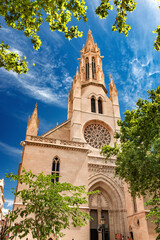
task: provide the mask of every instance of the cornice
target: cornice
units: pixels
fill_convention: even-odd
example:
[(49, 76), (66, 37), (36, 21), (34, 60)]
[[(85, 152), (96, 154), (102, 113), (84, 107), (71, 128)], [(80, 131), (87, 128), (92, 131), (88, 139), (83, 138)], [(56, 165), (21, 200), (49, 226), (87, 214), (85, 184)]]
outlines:
[(93, 168), (105, 170), (103, 169), (109, 169), (114, 171), (115, 169), (115, 165), (100, 164), (96, 163), (90, 163), (89, 161), (88, 166), (89, 168)]
[(151, 211), (149, 210), (143, 210), (138, 212), (137, 212), (127, 216), (127, 218), (133, 217), (143, 214), (147, 214)]
[(94, 82), (93, 81), (91, 82), (83, 83), (82, 86), (82, 88), (86, 87), (90, 85), (99, 86), (97, 87), (102, 87), (105, 93), (107, 94), (108, 92), (104, 85), (102, 83)]
[(22, 147), (23, 146), (28, 145), (44, 147), (51, 148), (67, 149), (75, 151), (81, 151), (88, 152), (88, 148), (86, 148), (86, 143), (80, 142), (69, 141), (56, 139), (40, 137), (36, 136), (27, 136), (27, 138), (26, 140), (21, 142)]

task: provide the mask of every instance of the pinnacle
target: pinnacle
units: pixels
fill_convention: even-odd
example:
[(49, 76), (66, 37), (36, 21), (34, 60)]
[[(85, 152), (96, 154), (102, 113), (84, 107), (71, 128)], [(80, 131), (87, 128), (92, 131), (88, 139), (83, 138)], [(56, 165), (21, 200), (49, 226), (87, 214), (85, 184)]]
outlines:
[(90, 29), (89, 28), (88, 34), (91, 34), (92, 33)]
[(89, 48), (92, 46), (93, 48), (94, 44), (95, 46), (92, 34), (90, 29), (89, 29), (86, 43), (86, 47)]
[(76, 76), (80, 75), (79, 74), (78, 67), (77, 65)]
[(110, 74), (111, 83), (113, 83), (113, 81), (112, 74)]

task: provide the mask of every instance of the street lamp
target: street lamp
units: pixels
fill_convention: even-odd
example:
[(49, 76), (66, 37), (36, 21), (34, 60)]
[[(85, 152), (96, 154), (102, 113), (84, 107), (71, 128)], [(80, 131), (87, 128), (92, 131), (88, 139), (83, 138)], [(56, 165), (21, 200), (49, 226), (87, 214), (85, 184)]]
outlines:
[(105, 218), (103, 216), (100, 220), (100, 222), (102, 230), (102, 240), (105, 240)]

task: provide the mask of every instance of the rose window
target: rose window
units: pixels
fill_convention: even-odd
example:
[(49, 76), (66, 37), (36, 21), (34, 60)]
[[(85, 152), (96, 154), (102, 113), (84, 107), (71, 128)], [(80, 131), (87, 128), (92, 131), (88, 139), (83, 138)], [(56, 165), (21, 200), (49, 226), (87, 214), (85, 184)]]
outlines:
[(85, 128), (84, 133), (84, 137), (87, 143), (93, 147), (96, 148), (100, 148), (104, 145), (109, 145), (110, 141), (111, 141), (111, 137), (109, 132), (104, 126), (97, 124), (90, 124), (92, 125), (89, 125)]

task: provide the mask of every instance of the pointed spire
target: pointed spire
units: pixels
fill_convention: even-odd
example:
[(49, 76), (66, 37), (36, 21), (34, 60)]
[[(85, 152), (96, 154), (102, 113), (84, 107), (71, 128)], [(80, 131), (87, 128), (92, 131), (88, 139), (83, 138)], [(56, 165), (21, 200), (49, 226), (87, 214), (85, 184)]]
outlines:
[(77, 65), (76, 76), (77, 78), (79, 75), (78, 67)]
[(38, 103), (36, 103), (35, 106), (35, 108), (32, 114), (31, 119), (31, 120), (36, 119), (34, 120), (38, 121), (38, 113), (37, 106), (38, 108)]
[(31, 117), (29, 115), (29, 118), (27, 128), (26, 135), (30, 135), (37, 136), (39, 126), (39, 122), (40, 118), (38, 118), (38, 111), (37, 109), (38, 105), (36, 102), (34, 110)]
[(109, 86), (109, 97), (112, 102), (113, 100), (113, 96), (117, 95), (118, 97), (118, 94), (115, 83), (114, 82), (112, 76), (112, 74), (110, 74), (110, 78), (111, 80)]
[(95, 46), (92, 34), (91, 35), (91, 30), (89, 29), (86, 43), (86, 47), (87, 49), (91, 49), (91, 48), (95, 47)]
[(112, 76), (112, 74), (110, 74), (111, 84), (113, 85), (114, 84)]

